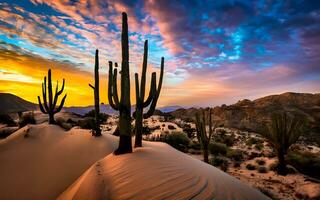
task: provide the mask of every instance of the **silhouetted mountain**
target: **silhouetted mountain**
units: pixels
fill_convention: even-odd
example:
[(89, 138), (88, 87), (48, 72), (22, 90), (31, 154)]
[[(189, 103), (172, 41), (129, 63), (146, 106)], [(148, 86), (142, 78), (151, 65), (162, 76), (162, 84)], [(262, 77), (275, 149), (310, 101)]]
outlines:
[[(83, 115), (87, 113), (93, 109), (94, 109), (94, 106), (75, 107), (74, 107), (75, 106), (71, 107), (65, 107), (64, 110), (68, 112), (75, 113), (81, 115)], [(106, 104), (101, 104), (100, 107), (100, 112), (103, 113), (109, 114), (113, 114), (117, 115), (118, 113), (119, 112), (115, 110), (110, 107), (110, 105)], [(156, 109), (162, 112), (170, 112), (178, 108), (183, 108), (180, 106), (166, 106), (168, 107), (163, 107)], [(135, 109), (135, 105), (132, 105), (131, 108), (132, 113)], [(145, 110), (146, 112), (148, 108), (146, 108)]]
[(8, 93), (0, 93), (0, 114), (7, 114), (21, 112), (33, 110), (35, 110), (37, 109), (37, 105), (28, 101), (25, 100), (15, 95)]

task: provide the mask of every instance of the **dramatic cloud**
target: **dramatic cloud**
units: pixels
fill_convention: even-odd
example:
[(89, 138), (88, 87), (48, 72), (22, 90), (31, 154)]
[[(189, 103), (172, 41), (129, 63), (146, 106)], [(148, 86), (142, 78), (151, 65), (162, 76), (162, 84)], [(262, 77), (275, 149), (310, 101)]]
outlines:
[[(165, 0), (78, 0), (38, 0), (20, 1), (4, 0), (0, 5), (0, 45), (1, 51), (0, 76), (1, 86), (0, 91), (13, 92), (34, 101), (31, 95), (19, 89), (19, 85), (26, 84), (35, 91), (40, 90), (35, 88), (49, 67), (54, 68), (59, 78), (65, 76), (70, 82), (69, 89), (73, 96), (67, 101), (68, 105), (91, 104), (91, 95), (87, 85), (92, 77), (94, 52), (97, 47), (100, 51), (103, 91), (105, 93), (107, 65), (107, 60), (120, 61), (121, 57), (120, 39), (121, 23), (121, 12), (127, 12), (129, 17), (130, 43), (130, 55), (131, 73), (140, 72), (144, 39), (149, 39), (149, 71), (158, 71), (161, 57), (166, 57), (164, 87), (160, 101), (160, 105), (177, 104), (191, 106), (231, 103), (243, 98), (254, 98), (270, 94), (289, 91), (306, 92), (320, 92), (320, 2), (316, 0), (255, 0), (205, 0), (201, 1)], [(86, 100), (79, 102), (83, 94)]]

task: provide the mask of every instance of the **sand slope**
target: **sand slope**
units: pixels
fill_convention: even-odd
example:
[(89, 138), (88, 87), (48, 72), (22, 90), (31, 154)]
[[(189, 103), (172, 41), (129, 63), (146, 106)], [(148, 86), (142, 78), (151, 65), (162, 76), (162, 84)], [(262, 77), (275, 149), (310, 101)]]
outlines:
[[(109, 135), (104, 135), (99, 138), (94, 138), (88, 130), (74, 129), (67, 132), (57, 126), (45, 124), (37, 125), (29, 125), (19, 130), (5, 139), (0, 141), (0, 200), (9, 199), (40, 200), (47, 200), (54, 199), (69, 186), (95, 162), (112, 152), (116, 147), (116, 138)], [(27, 133), (28, 137), (24, 137)]]
[(57, 199), (61, 200), (110, 199), (134, 199), (138, 200), (145, 199), (256, 199), (269, 199), (261, 193), (245, 185), (236, 179), (211, 166), (182, 153), (177, 151), (166, 144), (146, 142), (143, 148), (136, 149), (134, 153), (120, 156), (115, 156), (112, 154), (97, 162), (92, 166), (72, 185)]

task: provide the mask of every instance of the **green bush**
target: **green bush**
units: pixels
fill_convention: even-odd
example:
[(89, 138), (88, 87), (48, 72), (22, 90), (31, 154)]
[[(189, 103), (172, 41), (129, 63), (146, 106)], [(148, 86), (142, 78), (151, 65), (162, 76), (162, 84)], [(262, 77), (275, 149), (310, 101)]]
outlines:
[(29, 112), (27, 113), (26, 113), (22, 115), (20, 120), (19, 123), (19, 127), (23, 127), (28, 124), (36, 124), (36, 120), (35, 119), (34, 114), (33, 112)]
[(161, 141), (165, 142), (175, 148), (181, 151), (186, 151), (187, 148), (190, 142), (190, 140), (187, 136), (187, 135), (181, 132), (174, 132), (170, 134), (166, 134), (164, 137), (160, 137), (161, 139)]
[(256, 166), (250, 163), (246, 165), (246, 168), (249, 170), (256, 170)]
[(264, 147), (263, 143), (257, 143), (259, 144), (255, 144), (254, 148), (260, 151), (264, 148)]
[(226, 171), (227, 171), (229, 164), (228, 160), (225, 158), (220, 156), (216, 156), (212, 158), (211, 158), (209, 163), (214, 166), (219, 167), (220, 167), (221, 170)]
[(200, 143), (192, 142), (189, 144), (189, 147), (190, 149), (201, 150), (201, 146)]
[(320, 177), (320, 155), (318, 154), (313, 153), (309, 152), (301, 152), (298, 151), (294, 152), (289, 152), (287, 156), (287, 162), (295, 168), (300, 172), (302, 173), (319, 179)]
[(234, 149), (229, 149), (227, 153), (227, 157), (235, 161), (242, 161), (244, 158), (243, 151), (238, 149), (232, 150)]
[(258, 172), (261, 173), (267, 173), (268, 171), (266, 167), (264, 166), (259, 166), (258, 168)]
[(227, 154), (228, 146), (227, 148), (226, 144), (214, 142), (210, 144), (209, 145), (209, 150), (211, 154), (216, 155), (225, 155)]

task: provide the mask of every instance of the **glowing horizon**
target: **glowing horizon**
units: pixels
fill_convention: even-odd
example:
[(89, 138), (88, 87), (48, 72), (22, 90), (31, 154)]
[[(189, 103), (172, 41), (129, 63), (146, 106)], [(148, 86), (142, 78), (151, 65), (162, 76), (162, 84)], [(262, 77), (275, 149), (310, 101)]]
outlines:
[[(100, 86), (101, 102), (107, 104), (107, 60), (121, 62), (120, 36), (121, 32), (121, 12), (127, 12), (129, 19), (130, 59), (131, 81), (135, 72), (139, 72), (142, 60), (143, 43), (145, 39), (149, 39), (149, 57), (148, 74), (154, 71), (159, 73), (160, 58), (165, 56), (165, 71), (163, 87), (157, 107), (173, 105), (188, 106), (208, 106), (234, 103), (242, 98), (253, 99), (268, 95), (286, 92), (303, 92), (316, 93), (320, 92), (320, 3), (316, 1), (277, 1), (271, 2), (238, 0), (222, 1), (190, 1), (186, 3), (182, 1), (126, 0), (117, 1), (113, 0), (106, 1), (94, 0), (77, 1), (57, 0), (33, 0), (15, 1), (4, 0), (0, 5), (0, 92), (11, 93), (37, 104), (37, 96), (41, 94), (41, 83), (49, 68), (53, 69), (53, 81), (66, 79), (65, 91), (68, 95), (65, 106), (84, 106), (93, 104), (93, 93), (88, 84), (93, 82), (94, 52), (99, 48), (100, 56)], [(133, 81), (131, 87), (132, 104), (135, 104)]]

